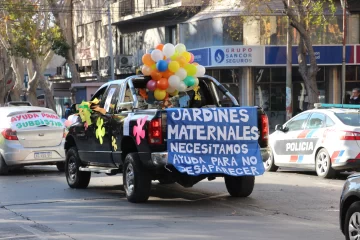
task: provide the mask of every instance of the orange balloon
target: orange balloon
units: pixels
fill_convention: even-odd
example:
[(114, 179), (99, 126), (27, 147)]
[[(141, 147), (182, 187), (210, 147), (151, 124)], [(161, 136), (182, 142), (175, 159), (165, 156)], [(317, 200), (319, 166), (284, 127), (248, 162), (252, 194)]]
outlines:
[(161, 79), (162, 78), (162, 74), (158, 71), (157, 70), (153, 70), (151, 73), (151, 76), (153, 80), (157, 81)]
[(182, 68), (184, 66), (189, 62), (187, 62), (185, 57), (184, 56), (180, 56), (176, 59)]
[(161, 89), (162, 90), (166, 90), (169, 86), (168, 80), (165, 78), (161, 78), (157, 83), (157, 88)]
[(144, 54), (142, 57), (142, 61), (145, 65), (150, 66), (156, 63), (152, 60), (151, 55), (152, 54), (147, 53), (149, 54)]
[(175, 73), (170, 72), (172, 71), (166, 70), (167, 71), (163, 72), (162, 73), (163, 78), (166, 78), (167, 79)]
[(163, 50), (164, 44), (159, 44), (156, 46), (156, 50), (157, 49), (161, 51)]

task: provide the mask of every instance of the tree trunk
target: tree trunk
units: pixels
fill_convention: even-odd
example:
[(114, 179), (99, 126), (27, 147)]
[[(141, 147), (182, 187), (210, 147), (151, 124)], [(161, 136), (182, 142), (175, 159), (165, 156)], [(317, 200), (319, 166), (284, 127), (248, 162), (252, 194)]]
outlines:
[(21, 94), (24, 81), (25, 69), (24, 63), (24, 59), (17, 57), (13, 57), (12, 55), (11, 60), (11, 66), (13, 70), (13, 72), (15, 76), (15, 83), (14, 87), (12, 91), (12, 99), (16, 101), (20, 100), (20, 96)]
[[(36, 92), (37, 83), (39, 83), (41, 88), (43, 89), (45, 95), (45, 99), (47, 107), (56, 111), (56, 107), (52, 92), (48, 83), (44, 75), (42, 70), (41, 72), (41, 65), (36, 58), (32, 58), (34, 59), (31, 59), (33, 65), (34, 71), (35, 72), (33, 80), (29, 83), (29, 87), (32, 91), (28, 92), (31, 93), (35, 89)], [(31, 96), (32, 100), (34, 100), (33, 97), (35, 96)]]
[[(58, 5), (55, 0), (48, 0), (48, 2), (53, 10), (53, 14), (56, 22), (59, 27), (60, 25), (61, 32), (67, 43), (70, 47), (67, 52), (65, 56), (65, 58), (69, 66), (72, 77), (71, 83), (80, 83), (80, 75), (76, 67), (74, 58), (73, 49), (73, 41), (72, 18), (72, 13), (70, 18), (66, 15), (62, 14), (61, 9), (68, 9), (66, 10), (72, 9), (72, 1), (70, 0), (66, 0), (64, 1), (62, 6)], [(70, 88), (71, 94), (71, 98), (73, 103), (76, 103), (76, 96), (75, 98), (76, 91), (72, 87)]]

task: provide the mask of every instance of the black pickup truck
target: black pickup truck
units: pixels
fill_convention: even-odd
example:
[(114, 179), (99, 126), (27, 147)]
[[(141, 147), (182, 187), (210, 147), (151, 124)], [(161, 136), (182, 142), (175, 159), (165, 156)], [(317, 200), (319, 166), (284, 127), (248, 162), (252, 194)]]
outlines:
[[(212, 180), (218, 177), (224, 177), (227, 190), (231, 196), (240, 197), (247, 197), (252, 193), (255, 180), (255, 176), (231, 176), (224, 174), (207, 174), (192, 176), (178, 171), (168, 162), (167, 139), (167, 107), (196, 108), (239, 107), (238, 103), (228, 90), (215, 79), (209, 76), (199, 78), (199, 92), (191, 90), (171, 98), (168, 102), (161, 101), (150, 101), (151, 96), (145, 96), (141, 94), (150, 78), (142, 76), (133, 76), (126, 79), (108, 82), (98, 89), (91, 100), (99, 99), (99, 106), (105, 110), (102, 118), (103, 122), (89, 125), (81, 121), (80, 117), (70, 126), (65, 145), (66, 154), (65, 171), (68, 184), (71, 188), (87, 188), (91, 177), (91, 173), (104, 173), (108, 175), (123, 174), (123, 183), (128, 201), (133, 202), (145, 202), (149, 198), (151, 187), (151, 181), (156, 180), (163, 184), (177, 183), (185, 187), (190, 187), (204, 179)], [(263, 162), (268, 158), (268, 119), (262, 108), (257, 108), (258, 142)], [(141, 126), (144, 131), (135, 133), (135, 127)], [(182, 94), (187, 94), (187, 101), (180, 100)], [(96, 118), (91, 120), (96, 123)]]

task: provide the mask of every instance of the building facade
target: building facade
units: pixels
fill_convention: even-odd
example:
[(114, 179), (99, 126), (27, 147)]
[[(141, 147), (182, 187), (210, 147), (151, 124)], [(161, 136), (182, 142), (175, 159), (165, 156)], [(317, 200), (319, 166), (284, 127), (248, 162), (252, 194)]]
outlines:
[[(269, 16), (241, 18), (243, 9), (236, 7), (236, 1), (229, 0), (208, 2), (193, 0), (119, 0), (110, 2), (112, 39), (108, 39), (107, 3), (97, 0), (80, 1), (74, 1), (74, 37), (76, 45), (76, 60), (84, 74), (105, 81), (109, 79), (109, 43), (113, 44), (113, 52), (116, 78), (121, 78), (130, 74), (135, 74), (141, 65), (141, 56), (159, 43), (184, 43), (195, 56), (195, 61), (205, 66), (207, 70), (206, 74), (211, 75), (227, 86), (242, 105), (257, 105), (263, 107), (268, 114), (272, 127), (285, 121), (286, 93), (285, 89), (286, 75), (286, 47), (287, 19), (279, 13)], [(341, 101), (341, 88), (342, 14), (340, 2), (338, 2), (338, 11), (326, 27), (314, 29), (312, 37), (320, 70), (317, 76), (319, 92), (319, 101), (337, 103)], [(353, 87), (360, 87), (360, 70), (358, 66), (360, 62), (360, 35), (359, 14), (355, 12), (348, 16), (347, 55), (347, 75), (346, 90), (350, 92)], [(307, 110), (307, 96), (304, 84), (298, 72), (296, 50), (299, 38), (297, 32), (293, 29), (293, 93), (293, 110)], [(281, 9), (282, 4), (279, 0), (274, 9)]]

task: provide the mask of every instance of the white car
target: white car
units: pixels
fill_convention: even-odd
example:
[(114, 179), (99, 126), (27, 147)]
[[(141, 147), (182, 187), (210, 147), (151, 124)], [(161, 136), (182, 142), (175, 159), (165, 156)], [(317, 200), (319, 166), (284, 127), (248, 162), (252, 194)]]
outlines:
[(10, 168), (13, 168), (26, 165), (44, 164), (56, 164), (60, 171), (64, 170), (65, 153), (64, 148), (64, 126), (61, 119), (53, 110), (41, 107), (27, 106), (20, 106), (16, 107), (0, 107), (0, 175), (6, 174)]
[(324, 178), (330, 178), (334, 177), (337, 171), (352, 170), (360, 169), (360, 105), (320, 104), (314, 104), (317, 108), (300, 113), (282, 125), (276, 125), (275, 132), (270, 135), (269, 139), (271, 151), (270, 157), (264, 164), (266, 171), (275, 171), (280, 167), (296, 167), (316, 170), (317, 175)]

